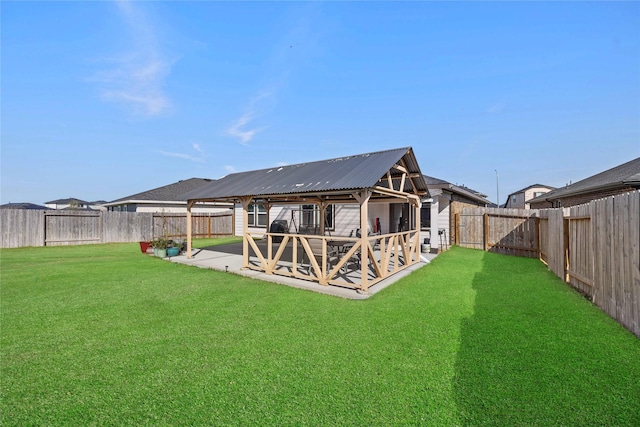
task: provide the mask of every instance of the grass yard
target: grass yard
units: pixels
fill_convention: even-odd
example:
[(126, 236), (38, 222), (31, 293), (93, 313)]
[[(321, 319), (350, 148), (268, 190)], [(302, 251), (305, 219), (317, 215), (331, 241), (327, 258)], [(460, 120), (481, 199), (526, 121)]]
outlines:
[(555, 277), (539, 261), (455, 248), (366, 301), (351, 301), (233, 275), (171, 263), (141, 254), (137, 243), (0, 250), (1, 283), (0, 294), (0, 424), (4, 426), (45, 425), (429, 425), (438, 426), (461, 425), (595, 425), (640, 426), (640, 341)]

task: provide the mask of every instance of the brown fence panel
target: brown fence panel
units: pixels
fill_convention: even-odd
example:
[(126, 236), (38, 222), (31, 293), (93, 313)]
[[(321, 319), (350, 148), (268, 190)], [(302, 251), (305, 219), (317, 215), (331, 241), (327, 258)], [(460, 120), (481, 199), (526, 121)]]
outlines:
[(458, 245), (469, 248), (482, 249), (504, 254), (529, 257), (538, 257), (538, 224), (535, 210), (484, 208), (464, 208), (458, 216)]
[[(186, 214), (164, 214), (99, 211), (55, 211), (12, 209), (0, 209), (0, 247), (7, 248), (30, 246), (46, 246), (100, 243), (149, 241), (158, 236), (169, 235), (173, 237), (186, 237)], [(193, 237), (214, 237), (232, 234), (233, 215), (230, 211), (217, 214), (193, 214)]]
[(498, 213), (494, 211), (488, 213), (489, 224), (488, 227), (488, 246), (490, 251), (514, 256), (533, 257), (537, 258), (539, 249), (538, 244), (538, 225), (536, 215), (537, 211), (528, 211), (517, 209), (503, 209), (504, 213)]
[(220, 236), (231, 235), (233, 231), (232, 228), (232, 213), (221, 213), (223, 214), (200, 215), (196, 214), (192, 215), (192, 233), (193, 237), (216, 237)]
[(483, 217), (484, 212), (476, 208), (464, 208), (461, 213), (457, 214), (457, 218), (458, 229), (456, 233), (456, 241), (459, 246), (467, 248), (480, 249), (484, 249), (484, 240)]
[(591, 202), (593, 241), (594, 303), (638, 336), (640, 336), (640, 190), (633, 193), (625, 194)]
[(44, 210), (5, 209), (0, 209), (0, 248), (12, 248), (30, 246), (44, 246)]
[(567, 280), (570, 285), (588, 297), (592, 298), (594, 293), (593, 270), (593, 245), (591, 213), (590, 205), (582, 205), (569, 208), (569, 213), (564, 223), (567, 230), (562, 232), (567, 236), (568, 241), (566, 265), (565, 267)]
[(136, 212), (102, 212), (103, 222), (102, 243), (123, 242), (150, 241), (153, 237), (152, 226), (152, 213)]
[(45, 211), (44, 230), (44, 242), (45, 246), (53, 246), (79, 244), (101, 243), (102, 231), (102, 217), (100, 212), (64, 211)]
[[(217, 237), (232, 234), (232, 213), (223, 212), (214, 214), (192, 214), (192, 235), (194, 238)], [(153, 237), (166, 236), (176, 238), (186, 238), (187, 234), (187, 218), (186, 214), (168, 214), (158, 213), (153, 215)]]
[(565, 257), (564, 234), (564, 209), (547, 209), (545, 210), (540, 210), (539, 214), (543, 219), (540, 220), (540, 250), (542, 259), (547, 265), (550, 270), (559, 277), (564, 279), (565, 275)]

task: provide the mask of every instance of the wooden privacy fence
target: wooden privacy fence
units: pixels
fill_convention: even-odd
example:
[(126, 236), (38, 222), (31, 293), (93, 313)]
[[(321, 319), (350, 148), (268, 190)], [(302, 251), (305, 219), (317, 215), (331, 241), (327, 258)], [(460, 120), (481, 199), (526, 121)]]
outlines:
[[(204, 215), (202, 214), (192, 214), (192, 237), (196, 238), (224, 236), (232, 234), (233, 226), (233, 216), (231, 212), (228, 213)], [(168, 236), (176, 238), (187, 238), (187, 227), (186, 214), (173, 214), (153, 213), (153, 236)]]
[(537, 257), (555, 274), (583, 294), (604, 311), (640, 338), (640, 191), (633, 192), (593, 201), (588, 204), (566, 208), (534, 210), (486, 209), (481, 208), (465, 209), (455, 218), (457, 233), (456, 243), (461, 246), (481, 249), (504, 254)]
[[(9, 248), (32, 246), (46, 246), (103, 243), (148, 241), (160, 236), (179, 238), (186, 236), (186, 214), (176, 214), (125, 212), (59, 210), (61, 211), (39, 210), (0, 209), (0, 248)], [(233, 234), (233, 212), (229, 212), (192, 215), (193, 237), (214, 237)]]
[(483, 208), (463, 208), (461, 213), (457, 213), (454, 218), (456, 231), (454, 243), (459, 246), (480, 249), (488, 251), (517, 256), (538, 257), (538, 224), (533, 211), (517, 209)]

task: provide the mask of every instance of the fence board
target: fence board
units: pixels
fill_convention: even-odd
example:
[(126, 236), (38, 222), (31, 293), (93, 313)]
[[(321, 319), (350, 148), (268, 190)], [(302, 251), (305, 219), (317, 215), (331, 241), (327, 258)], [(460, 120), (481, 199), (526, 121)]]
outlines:
[(45, 237), (44, 244), (47, 246), (53, 246), (77, 244), (101, 243), (102, 222), (100, 212), (66, 211), (45, 211), (44, 232)]
[(585, 295), (593, 299), (593, 266), (592, 257), (593, 247), (592, 243), (591, 218), (589, 205), (581, 205), (569, 208), (568, 222), (569, 230), (569, 262), (567, 267), (569, 280), (569, 284)]
[(640, 337), (640, 192), (636, 192), (630, 194), (629, 207), (629, 212), (630, 218), (629, 223), (630, 229), (629, 233), (630, 239), (630, 260), (629, 267), (630, 271), (631, 297), (631, 319), (629, 323), (631, 327), (631, 331)]
[(537, 211), (516, 209), (480, 208), (464, 208), (458, 217), (459, 237), (459, 245), (463, 247), (482, 249), (504, 254), (531, 257), (538, 257), (538, 231), (536, 215)]
[[(28, 246), (61, 245), (97, 243), (149, 241), (156, 237), (170, 234), (174, 237), (186, 237), (186, 214), (169, 214), (163, 215), (167, 218), (164, 222), (166, 233), (162, 230), (162, 214), (123, 212), (95, 211), (54, 211), (11, 209), (0, 209), (0, 248), (10, 248)], [(194, 226), (194, 237), (213, 237), (233, 234), (233, 214), (224, 212), (217, 214), (195, 214), (192, 218)]]
[[(0, 209), (0, 247), (5, 248), (11, 248), (31, 246), (44, 246), (44, 210), (5, 209)], [(28, 233), (23, 231), (28, 229)]]

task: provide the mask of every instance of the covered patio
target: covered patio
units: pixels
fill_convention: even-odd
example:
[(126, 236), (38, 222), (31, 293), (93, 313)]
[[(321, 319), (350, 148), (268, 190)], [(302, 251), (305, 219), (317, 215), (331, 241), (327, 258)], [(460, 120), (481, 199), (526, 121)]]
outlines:
[[(232, 174), (192, 191), (185, 196), (188, 203), (187, 240), (187, 258), (193, 257), (191, 246), (191, 210), (199, 202), (232, 202), (241, 207), (242, 269), (315, 282), (324, 286), (332, 285), (368, 293), (370, 287), (420, 262), (420, 214), (421, 198), (427, 196), (427, 187), (411, 147), (396, 149), (314, 162)], [(316, 205), (321, 220), (311, 226), (289, 228), (269, 227), (263, 230), (250, 229), (249, 217), (257, 211), (258, 204), (266, 213), (266, 224), (271, 225), (270, 211), (276, 206), (295, 205)], [(327, 232), (327, 211), (331, 206), (358, 206), (356, 218), (339, 218), (337, 213), (335, 220), (354, 225), (349, 233)], [(377, 212), (390, 212), (383, 226), (378, 218), (371, 218), (369, 213), (373, 205), (378, 206)], [(353, 214), (354, 209), (344, 210)]]

